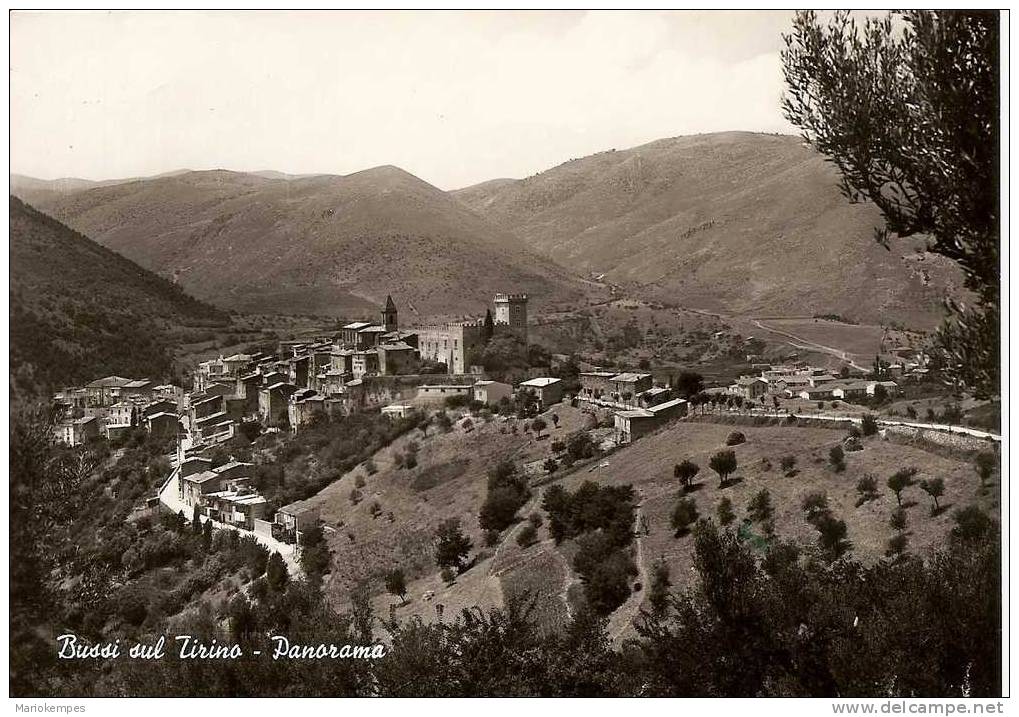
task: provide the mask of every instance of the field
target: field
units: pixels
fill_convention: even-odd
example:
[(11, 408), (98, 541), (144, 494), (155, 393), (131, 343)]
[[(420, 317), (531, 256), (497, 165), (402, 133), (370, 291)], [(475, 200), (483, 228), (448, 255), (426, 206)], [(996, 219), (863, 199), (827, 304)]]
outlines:
[[(540, 460), (549, 453), (551, 441), (509, 431), (509, 423), (497, 420), (465, 433), (458, 427), (449, 433), (416, 431), (379, 452), (374, 459), (378, 472), (369, 478), (360, 466), (310, 500), (319, 505), (334, 556), (325, 589), (331, 602), (342, 608), (357, 580), (370, 579), (376, 615), (419, 616), (427, 622), (469, 608), (498, 607), (515, 598), (531, 598), (536, 619), (546, 629), (560, 628), (572, 613), (583, 589), (571, 566), (573, 547), (570, 541), (556, 547), (542, 524), (535, 544), (522, 548), (516, 540), (524, 520), (504, 532), (497, 544), (486, 548), (476, 517), (484, 498), (486, 470), (497, 461), (508, 457), (521, 464)], [(668, 564), (674, 591), (688, 588), (693, 574), (692, 536), (676, 536), (669, 519), (680, 492), (671, 468), (686, 458), (702, 467), (692, 496), (702, 517), (714, 517), (723, 496), (731, 500), (738, 524), (745, 518), (750, 497), (765, 487), (771, 495), (775, 535), (813, 551), (818, 533), (806, 520), (800, 504), (809, 493), (824, 492), (835, 517), (847, 522), (851, 557), (868, 564), (881, 559), (894, 532), (888, 522), (897, 500), (884, 483), (900, 468), (916, 467), (916, 481), (939, 476), (946, 482), (940, 511), (932, 517), (931, 499), (916, 485), (901, 495), (908, 517), (908, 550), (922, 554), (944, 543), (955, 509), (976, 503), (996, 516), (1000, 511), (997, 485), (983, 494), (971, 463), (873, 437), (864, 439), (864, 450), (846, 454), (847, 469), (837, 474), (828, 464), (828, 451), (846, 436), (842, 430), (788, 426), (739, 426), (681, 421), (557, 479), (571, 491), (588, 479), (604, 484), (633, 483), (638, 497), (637, 536), (632, 550), (640, 572), (631, 586), (642, 585), (609, 619), (609, 635), (616, 644), (633, 635), (632, 622), (646, 602), (649, 566), (660, 557)], [(432, 535), (437, 523), (457, 516), (473, 543), (470, 566), (449, 587), (440, 580), (432, 555)], [(725, 446), (727, 435), (737, 429), (745, 434), (746, 442), (735, 447), (739, 468), (724, 489), (708, 466), (711, 455)], [(590, 417), (579, 410), (559, 404), (560, 427), (551, 432), (559, 438), (590, 425)], [(405, 602), (383, 593), (381, 575), (398, 566), (407, 574), (408, 591)], [(877, 478), (878, 497), (858, 505), (857, 481), (866, 474)], [(409, 441), (417, 442), (418, 467), (396, 468), (394, 455), (406, 452)], [(540, 487), (518, 514), (522, 520), (540, 507)], [(779, 461), (787, 455), (796, 458), (795, 470), (784, 474)], [(349, 498), (363, 475), (362, 500), (355, 505)], [(752, 533), (763, 536), (765, 528), (754, 523)]]

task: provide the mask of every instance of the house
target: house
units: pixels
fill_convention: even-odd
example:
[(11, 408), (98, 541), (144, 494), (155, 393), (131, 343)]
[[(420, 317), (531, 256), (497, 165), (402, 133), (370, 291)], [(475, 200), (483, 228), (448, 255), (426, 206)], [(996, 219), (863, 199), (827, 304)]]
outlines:
[(355, 351), (352, 357), (352, 371), (354, 378), (361, 378), (367, 375), (374, 375), (379, 373), (380, 359), (378, 349), (372, 348)]
[(402, 404), (394, 404), (380, 408), (381, 415), (388, 416), (392, 418), (404, 418), (411, 414), (415, 410), (413, 406)]
[(306, 500), (292, 503), (277, 510), (273, 527), (273, 536), (285, 543), (299, 543), (303, 532), (318, 524), (319, 518), (319, 510), (317, 506), (311, 507)]
[(149, 433), (155, 436), (167, 436), (176, 435), (179, 429), (179, 420), (176, 412), (160, 412), (149, 415), (145, 417), (146, 427)]
[(769, 385), (767, 379), (760, 377), (741, 376), (730, 388), (730, 393), (741, 396), (747, 401), (756, 401), (767, 393)]
[(875, 396), (878, 386), (881, 386), (885, 391), (887, 395), (897, 395), (899, 392), (899, 387), (897, 383), (893, 381), (873, 381), (868, 383), (866, 391), (868, 396)]
[(491, 406), (499, 403), (502, 398), (512, 399), (513, 390), (511, 385), (491, 380), (482, 380), (475, 383), (473, 387), (473, 400)]
[(589, 372), (581, 372), (578, 377), (581, 385), (580, 395), (591, 398), (600, 398), (604, 395), (611, 394), (613, 388), (611, 382), (612, 377), (616, 375), (614, 372), (600, 371), (591, 371)]
[(96, 417), (92, 416), (63, 421), (54, 427), (54, 433), (56, 440), (69, 446), (78, 446), (100, 435), (100, 420)]
[[(185, 504), (190, 507), (197, 505), (201, 507), (207, 505), (204, 501), (205, 496), (209, 494), (229, 490), (228, 481), (234, 481), (234, 487), (239, 479), (247, 479), (253, 464), (233, 461), (215, 468), (208, 468), (211, 462), (204, 463), (205, 469), (194, 472), (184, 472), (189, 461), (185, 461), (181, 467), (181, 496)], [(196, 463), (194, 467), (203, 467), (203, 463)], [(203, 462), (208, 459), (198, 459)]]
[(647, 408), (668, 401), (671, 395), (671, 389), (664, 387), (652, 387), (637, 396), (638, 404), (642, 407)]
[(87, 405), (95, 407), (107, 407), (118, 401), (123, 387), (133, 382), (134, 380), (118, 376), (109, 376), (91, 382), (85, 386)]
[(807, 387), (800, 390), (796, 395), (800, 398), (813, 401), (818, 400), (826, 400), (834, 397), (834, 387), (830, 384), (822, 384), (822, 385)]
[(651, 374), (645, 373), (624, 372), (616, 375), (609, 379), (612, 391), (616, 400), (621, 400), (627, 402), (633, 399), (639, 394), (651, 388), (653, 384), (653, 379)]
[(403, 341), (381, 343), (376, 347), (377, 355), (377, 370), (382, 375), (397, 375), (415, 373), (418, 365), (416, 349)]
[(290, 396), (297, 390), (296, 386), (282, 382), (278, 382), (259, 390), (259, 418), (267, 426), (276, 426), (284, 420), (289, 420), (289, 413), (288, 409)]
[(518, 390), (530, 391), (534, 392), (538, 399), (540, 405), (543, 410), (554, 404), (558, 403), (562, 400), (563, 394), (563, 384), (561, 379), (550, 377), (539, 377), (530, 379), (519, 384)]
[(677, 398), (653, 405), (647, 409), (655, 416), (659, 424), (686, 415), (688, 411), (688, 402), (684, 399)]
[(849, 400), (866, 397), (867, 393), (868, 383), (863, 381), (855, 381), (835, 384), (832, 390), (833, 397), (838, 399)]
[(630, 410), (618, 411), (614, 415), (614, 433), (616, 443), (621, 445), (631, 442), (655, 429), (658, 424), (657, 416), (649, 410), (639, 408)]
[(425, 384), (418, 387), (416, 398), (418, 401), (441, 402), (451, 396), (460, 395), (471, 398), (473, 386), (470, 384)]
[(254, 520), (265, 517), (268, 501), (249, 485), (250, 478), (242, 477), (225, 481), (223, 489), (203, 494), (200, 510), (201, 514), (215, 521), (244, 530), (254, 530)]

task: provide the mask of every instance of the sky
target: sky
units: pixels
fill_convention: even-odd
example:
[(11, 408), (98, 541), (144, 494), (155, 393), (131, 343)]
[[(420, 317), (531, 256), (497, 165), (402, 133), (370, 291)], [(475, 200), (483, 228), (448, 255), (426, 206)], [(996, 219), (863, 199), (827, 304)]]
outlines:
[(680, 135), (732, 130), (796, 133), (780, 114), (782, 34), (791, 28), (791, 13), (782, 11), (564, 12), (61, 12), (14, 12), (11, 16), (11, 172), (42, 178), (108, 179), (151, 175), (185, 168), (347, 174), (379, 165), (394, 164), (447, 191), (500, 177), (522, 178), (577, 157)]

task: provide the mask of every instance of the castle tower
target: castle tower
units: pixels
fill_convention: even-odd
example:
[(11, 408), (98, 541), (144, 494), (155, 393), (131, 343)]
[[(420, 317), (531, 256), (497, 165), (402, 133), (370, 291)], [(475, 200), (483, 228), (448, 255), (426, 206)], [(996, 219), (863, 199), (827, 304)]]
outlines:
[(508, 326), (510, 330), (519, 335), (526, 344), (527, 340), (527, 294), (503, 294), (496, 294), (494, 301), (495, 309), (495, 323), (497, 328), (501, 325)]
[(381, 322), (387, 332), (396, 331), (398, 327), (398, 312), (396, 306), (391, 297), (392, 296), (388, 294), (385, 307), (381, 312)]

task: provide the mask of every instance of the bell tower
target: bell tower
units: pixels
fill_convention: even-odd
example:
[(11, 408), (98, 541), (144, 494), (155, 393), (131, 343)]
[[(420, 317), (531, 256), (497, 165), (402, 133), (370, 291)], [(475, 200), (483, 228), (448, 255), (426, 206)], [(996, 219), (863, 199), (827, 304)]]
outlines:
[(384, 308), (381, 312), (381, 322), (387, 332), (397, 331), (398, 325), (398, 312), (391, 295), (387, 295), (386, 304)]

